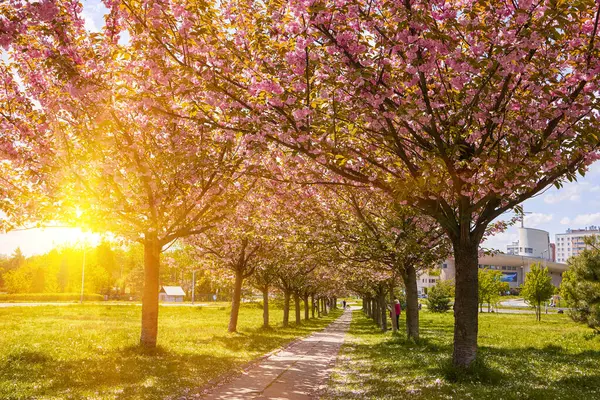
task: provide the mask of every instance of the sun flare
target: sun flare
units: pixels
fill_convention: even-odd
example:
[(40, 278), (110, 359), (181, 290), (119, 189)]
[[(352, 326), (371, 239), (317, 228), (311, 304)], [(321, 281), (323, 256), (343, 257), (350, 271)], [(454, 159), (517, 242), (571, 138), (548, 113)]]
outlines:
[(63, 246), (76, 246), (80, 245), (95, 246), (101, 241), (101, 235), (87, 231), (85, 231), (80, 228), (57, 227), (55, 228), (37, 228), (19, 231), (12, 231), (4, 235), (4, 239), (0, 242), (0, 254), (12, 254), (18, 246), (25, 255), (43, 254), (55, 248)]

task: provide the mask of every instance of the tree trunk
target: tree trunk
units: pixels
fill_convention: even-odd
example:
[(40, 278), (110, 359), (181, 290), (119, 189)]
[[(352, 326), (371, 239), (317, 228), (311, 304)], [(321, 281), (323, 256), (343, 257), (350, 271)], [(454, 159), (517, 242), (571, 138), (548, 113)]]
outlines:
[(269, 300), (268, 293), (269, 295), (269, 290), (268, 286), (265, 286), (262, 291), (263, 295), (263, 325), (264, 329), (269, 327), (269, 310), (268, 306)]
[(236, 332), (241, 299), (241, 293), (243, 281), (243, 272), (239, 269), (235, 271), (235, 279), (233, 296), (232, 301), (232, 306), (229, 324), (228, 329), (229, 332)]
[(158, 325), (159, 299), (159, 280), (160, 258), (161, 247), (156, 234), (149, 234), (144, 241), (144, 284), (142, 302), (142, 322), (140, 344), (146, 348), (156, 348)]
[(312, 295), (311, 296), (311, 302), (312, 308), (311, 306), (312, 312), (312, 317), (314, 320), (315, 316), (315, 298), (314, 294)]
[(405, 276), (406, 300), (406, 326), (407, 338), (412, 339), (419, 339), (419, 316), (418, 299), (417, 276), (415, 267), (411, 265), (406, 267)]
[(337, 297), (333, 297), (332, 302), (332, 309), (337, 309)]
[(316, 302), (316, 306), (318, 314), (318, 318), (321, 318), (322, 316), (321, 303), (321, 299), (317, 298)]
[(289, 317), (290, 299), (291, 295), (290, 291), (284, 291), (284, 306), (283, 323), (283, 327), (288, 327), (289, 325)]
[(462, 368), (466, 368), (476, 359), (477, 351), (478, 321), (478, 245), (479, 241), (471, 241), (470, 237), (466, 242), (454, 243), (454, 252), (456, 269), (455, 278), (455, 296), (454, 315), (455, 319), (454, 330), (454, 342), (453, 365)]
[(305, 294), (303, 299), (304, 305), (304, 314), (305, 320), (309, 320), (310, 317), (309, 312), (309, 295), (307, 294)]
[(325, 298), (323, 299), (322, 300), (323, 310), (323, 314), (324, 316), (328, 315), (327, 303), (327, 299)]
[(294, 293), (295, 314), (295, 321), (296, 325), (299, 325), (301, 322), (301, 318), (300, 301), (300, 297), (298, 293)]
[(387, 332), (387, 311), (385, 295), (385, 291), (382, 289), (378, 297), (380, 308), (381, 317), (381, 321), (380, 326), (383, 332)]
[(391, 316), (391, 320), (392, 330), (394, 334), (398, 331), (398, 327), (395, 309), (395, 299), (393, 287), (393, 283), (391, 283), (389, 289), (389, 299), (392, 318)]
[(370, 317), (373, 321), (378, 323), (378, 319), (377, 306), (373, 298), (371, 298), (370, 301), (370, 307), (371, 313)]

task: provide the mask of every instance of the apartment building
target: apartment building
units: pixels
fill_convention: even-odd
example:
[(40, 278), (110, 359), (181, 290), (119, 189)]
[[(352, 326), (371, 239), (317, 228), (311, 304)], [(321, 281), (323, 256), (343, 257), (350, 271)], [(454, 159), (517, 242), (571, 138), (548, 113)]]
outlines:
[(586, 247), (584, 241), (585, 237), (600, 235), (600, 229), (596, 226), (590, 226), (583, 229), (569, 229), (564, 233), (556, 234), (556, 261), (560, 263), (565, 263), (571, 256), (575, 256), (581, 253)]

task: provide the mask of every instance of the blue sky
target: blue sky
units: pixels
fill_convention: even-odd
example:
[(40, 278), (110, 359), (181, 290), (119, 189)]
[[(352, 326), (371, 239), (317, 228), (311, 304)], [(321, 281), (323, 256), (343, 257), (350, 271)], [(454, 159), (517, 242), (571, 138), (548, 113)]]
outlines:
[[(550, 231), (551, 242), (555, 242), (555, 234), (562, 233), (568, 228), (581, 228), (591, 225), (600, 225), (600, 161), (591, 166), (585, 177), (579, 177), (578, 181), (572, 183), (568, 182), (560, 189), (553, 187), (523, 203), (524, 211), (533, 213), (525, 216), (525, 226)], [(504, 232), (488, 239), (484, 245), (485, 247), (494, 248), (505, 251), (507, 244), (518, 239), (517, 226), (513, 226)]]
[[(564, 232), (568, 228), (581, 228), (591, 225), (600, 225), (600, 161), (591, 166), (590, 170), (585, 177), (580, 177), (577, 182), (567, 183), (559, 190), (553, 187), (531, 199), (524, 202), (524, 211), (533, 213), (526, 216), (525, 221), (525, 226), (549, 231), (552, 243), (555, 239), (555, 234)], [(19, 246), (27, 255), (44, 253), (59, 245), (70, 243), (97, 241), (97, 237), (86, 234), (77, 229), (69, 230), (48, 229), (44, 231), (36, 229), (27, 231), (11, 232), (7, 234), (0, 234), (0, 254), (10, 254)], [(103, 17), (106, 11), (100, 0), (84, 0), (83, 16), (86, 21), (86, 27), (91, 31), (98, 31), (104, 24)], [(506, 245), (518, 239), (517, 226), (513, 226), (505, 231), (490, 238), (484, 243), (485, 247), (506, 251)], [(512, 215), (507, 214), (505, 219), (509, 219)]]

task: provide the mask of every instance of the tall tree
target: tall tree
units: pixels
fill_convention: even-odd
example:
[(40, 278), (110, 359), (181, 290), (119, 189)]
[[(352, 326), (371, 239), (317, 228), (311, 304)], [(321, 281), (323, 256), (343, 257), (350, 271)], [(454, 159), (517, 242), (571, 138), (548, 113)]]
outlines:
[(525, 275), (525, 281), (521, 291), (521, 294), (528, 303), (535, 308), (536, 314), (536, 318), (539, 322), (541, 319), (541, 310), (542, 304), (550, 299), (554, 292), (554, 287), (552, 284), (551, 278), (546, 267), (542, 267), (540, 263), (532, 264), (529, 272)]
[(572, 180), (598, 157), (598, 98), (600, 62), (598, 36), (599, 4), (592, 0), (560, 2), (550, 0), (509, 2), (497, 0), (453, 2), (407, 0), (395, 2), (349, 1), (320, 1), (318, 5), (258, 3), (228, 9), (231, 24), (245, 28), (233, 31), (231, 43), (237, 45), (227, 53), (229, 69), (245, 70), (234, 84), (226, 85), (224, 92), (243, 99), (239, 107), (252, 109), (257, 136), (267, 138), (348, 179), (377, 187), (393, 196), (396, 202), (408, 205), (434, 218), (443, 228), (453, 245), (456, 267), (456, 295), (453, 364), (465, 368), (476, 359), (478, 325), (477, 296), (478, 250), (487, 228), (497, 217), (553, 184), (559, 186), (564, 179)]
[[(152, 13), (147, 13), (140, 19), (119, 20), (109, 16), (103, 33), (90, 33), (85, 30), (80, 3), (68, 0), (40, 2), (41, 11), (26, 30), (18, 30), (8, 48), (13, 74), (21, 79), (20, 91), (35, 104), (36, 119), (29, 122), (55, 144), (62, 169), (64, 196), (60, 204), (66, 215), (79, 207), (84, 213), (75, 221), (97, 230), (108, 231), (144, 245), (144, 291), (143, 295), (141, 345), (155, 347), (157, 337), (160, 254), (169, 244), (178, 239), (203, 232), (231, 212), (238, 198), (239, 179), (249, 167), (250, 150), (243, 138), (209, 124), (210, 119), (227, 120), (204, 94), (209, 81), (198, 79), (191, 92), (177, 82), (178, 76), (173, 66), (177, 61), (158, 50), (163, 48), (141, 28), (152, 23)], [(127, 29), (129, 40), (120, 45), (118, 39), (122, 29)], [(208, 14), (203, 17), (205, 22), (211, 22)], [(209, 40), (215, 40), (207, 30)]]
[[(419, 335), (419, 324), (417, 279), (419, 274), (434, 267), (446, 258), (450, 252), (450, 245), (443, 232), (431, 217), (417, 215), (411, 208), (390, 203), (386, 195), (378, 191), (360, 189), (348, 187), (328, 189), (333, 195), (329, 208), (335, 216), (338, 237), (333, 236), (334, 245), (342, 255), (354, 261), (370, 261), (382, 263), (397, 277), (401, 278), (405, 288), (407, 305), (406, 314), (407, 322), (407, 337), (417, 339)], [(391, 321), (396, 331), (395, 321)], [(395, 301), (391, 297), (390, 302)]]
[(490, 312), (493, 305), (497, 300), (500, 295), (500, 292), (504, 289), (507, 284), (501, 281), (502, 274), (499, 270), (481, 269), (480, 268), (478, 276), (478, 291), (480, 312), (483, 312), (483, 304), (487, 302), (488, 304), (488, 312)]
[(259, 261), (258, 266), (251, 278), (251, 284), (259, 290), (261, 291), (263, 298), (263, 328), (269, 328), (269, 296), (277, 280), (277, 272), (278, 260), (271, 256), (272, 257), (266, 257)]

